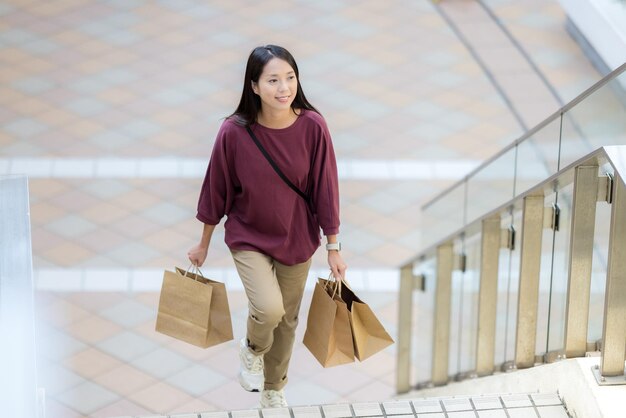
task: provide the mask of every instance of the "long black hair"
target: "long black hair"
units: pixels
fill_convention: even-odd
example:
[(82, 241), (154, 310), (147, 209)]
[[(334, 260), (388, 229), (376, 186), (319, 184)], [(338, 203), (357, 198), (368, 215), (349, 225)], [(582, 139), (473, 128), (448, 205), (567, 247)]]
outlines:
[(278, 58), (287, 62), (293, 69), (298, 80), (296, 96), (291, 105), (292, 110), (299, 109), (304, 109), (314, 111), (319, 113), (309, 102), (306, 98), (302, 89), (299, 79), (299, 71), (295, 60), (289, 51), (282, 47), (274, 45), (257, 46), (251, 53), (247, 62), (242, 93), (239, 105), (235, 111), (229, 118), (233, 118), (239, 125), (249, 125), (255, 122), (261, 109), (261, 98), (252, 90), (252, 82), (257, 83), (266, 64), (273, 58)]

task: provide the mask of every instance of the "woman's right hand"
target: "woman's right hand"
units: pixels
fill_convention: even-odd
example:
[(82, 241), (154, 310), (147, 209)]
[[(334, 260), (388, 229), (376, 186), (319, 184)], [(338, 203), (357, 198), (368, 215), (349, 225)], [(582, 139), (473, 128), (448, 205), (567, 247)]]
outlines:
[(207, 256), (208, 251), (208, 247), (198, 244), (191, 248), (188, 252), (188, 257), (190, 261), (194, 266), (198, 267), (202, 266)]

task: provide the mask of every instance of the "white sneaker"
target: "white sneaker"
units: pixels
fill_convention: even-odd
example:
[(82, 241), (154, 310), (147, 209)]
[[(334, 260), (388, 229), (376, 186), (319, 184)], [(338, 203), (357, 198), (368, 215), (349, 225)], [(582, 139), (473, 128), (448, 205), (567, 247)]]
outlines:
[(246, 338), (243, 338), (240, 342), (240, 348), (239, 352), (240, 362), (240, 370), (238, 378), (240, 385), (247, 391), (254, 392), (258, 392), (264, 387), (264, 364), (262, 355), (255, 355), (248, 347)]
[(285, 395), (283, 390), (267, 390), (263, 389), (261, 396), (261, 400), (260, 403), (262, 408), (270, 408), (287, 407), (288, 405), (286, 400)]

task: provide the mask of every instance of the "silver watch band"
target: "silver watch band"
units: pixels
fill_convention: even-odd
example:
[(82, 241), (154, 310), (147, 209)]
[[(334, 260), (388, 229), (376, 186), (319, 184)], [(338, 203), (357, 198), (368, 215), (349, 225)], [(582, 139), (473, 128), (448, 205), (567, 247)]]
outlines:
[(341, 251), (341, 243), (337, 242), (339, 243), (332, 243), (326, 244), (326, 250), (328, 251), (332, 250)]

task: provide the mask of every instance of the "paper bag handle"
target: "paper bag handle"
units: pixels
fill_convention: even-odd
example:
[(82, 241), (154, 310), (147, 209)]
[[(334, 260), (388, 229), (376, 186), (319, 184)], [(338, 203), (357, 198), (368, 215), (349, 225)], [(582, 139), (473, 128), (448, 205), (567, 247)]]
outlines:
[[(192, 278), (192, 277), (188, 276), (188, 272), (189, 274), (190, 272), (196, 274), (196, 276), (197, 276), (199, 273), (200, 277), (204, 278), (204, 276), (200, 269), (197, 265), (191, 263), (185, 271), (184, 277)], [(197, 281), (197, 277), (195, 277), (194, 276), (193, 279)]]
[(329, 275), (325, 285), (327, 292), (329, 284), (333, 283), (332, 285), (333, 289), (332, 290), (332, 294), (328, 294), (333, 298), (338, 294), (341, 295), (341, 291), (342, 279), (337, 280), (331, 272)]

